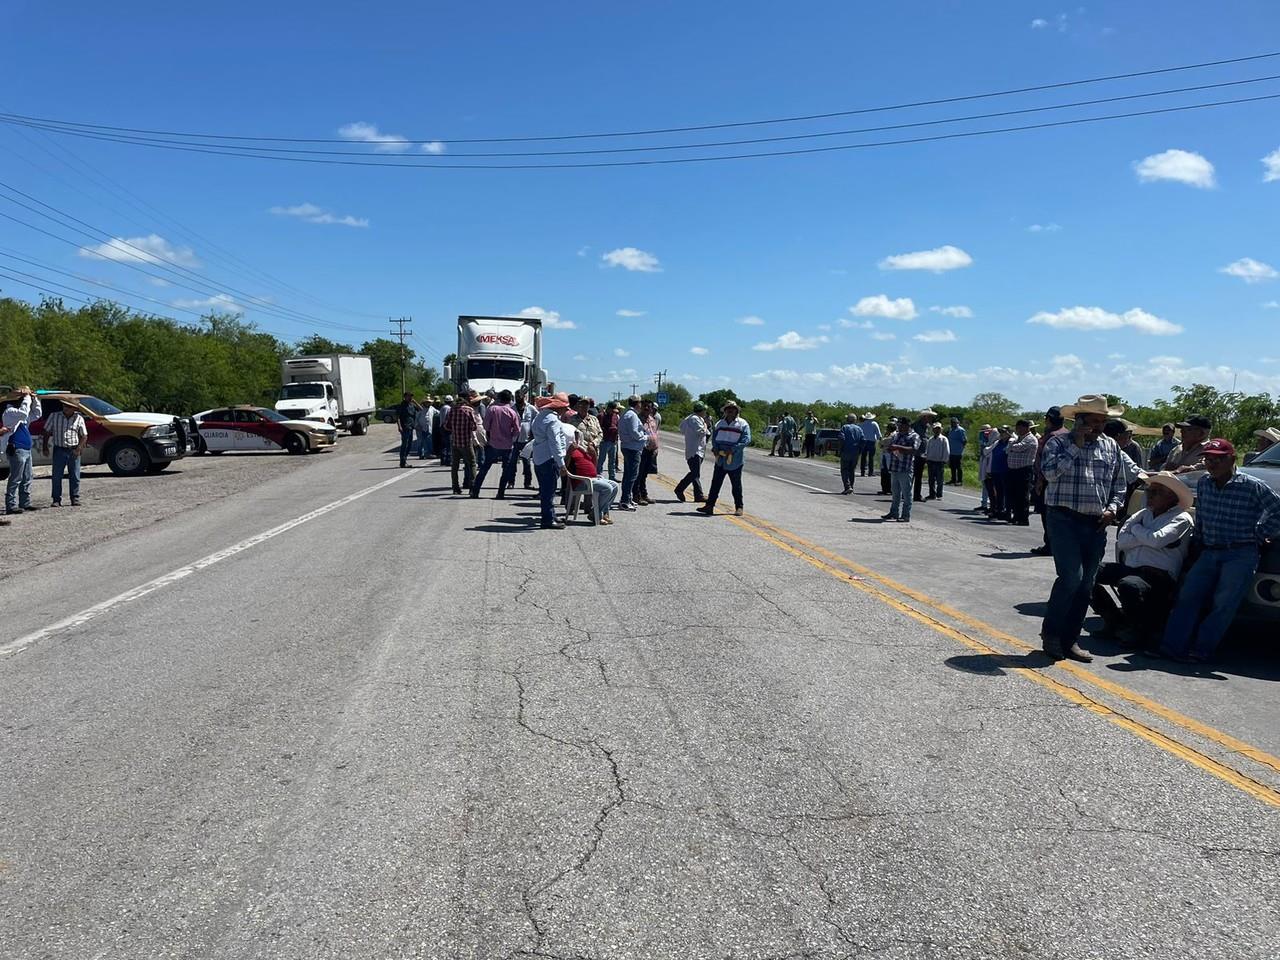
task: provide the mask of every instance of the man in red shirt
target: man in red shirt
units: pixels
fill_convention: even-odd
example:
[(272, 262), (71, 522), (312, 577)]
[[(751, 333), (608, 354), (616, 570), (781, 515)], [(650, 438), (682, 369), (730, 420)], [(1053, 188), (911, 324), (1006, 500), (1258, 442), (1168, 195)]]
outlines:
[[(580, 445), (575, 443), (570, 449), (567, 458), (568, 471), (575, 477), (587, 478), (585, 482), (590, 483), (597, 504), (596, 511), (600, 518), (600, 523), (606, 525), (613, 524), (610, 514), (611, 507), (621, 487), (617, 482), (599, 477), (596, 464)], [(580, 485), (585, 481), (573, 480), (574, 485)]]
[(608, 477), (610, 481), (617, 481), (618, 447), (619, 423), (621, 415), (617, 401), (610, 401), (605, 410), (599, 418), (602, 429), (602, 439), (599, 447), (596, 465), (598, 471), (604, 469), (606, 461), (608, 461)]

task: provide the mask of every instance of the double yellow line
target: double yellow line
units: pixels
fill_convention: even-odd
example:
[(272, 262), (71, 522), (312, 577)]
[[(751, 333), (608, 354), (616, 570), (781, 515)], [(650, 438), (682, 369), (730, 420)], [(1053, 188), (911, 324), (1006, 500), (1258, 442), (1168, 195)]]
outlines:
[[(1039, 649), (989, 624), (758, 517), (746, 514), (741, 518), (722, 513), (734, 525), (840, 581), (875, 598), (924, 625), (978, 653), (1010, 658), (999, 665), (1041, 686), (1065, 700), (1086, 709), (1273, 807), (1280, 808), (1280, 790), (1219, 760), (1191, 744), (1159, 730), (1138, 715), (1120, 711), (1099, 698), (1099, 692), (1114, 697), (1186, 733), (1218, 745), (1233, 757), (1241, 757), (1280, 775), (1280, 758), (1257, 748), (1126, 687), (1068, 661), (1060, 661), (1050, 666), (1034, 665), (1012, 658), (1008, 648), (1023, 654)], [(674, 486), (674, 482), (663, 475), (662, 480)], [(1003, 649), (986, 641), (1001, 643)]]

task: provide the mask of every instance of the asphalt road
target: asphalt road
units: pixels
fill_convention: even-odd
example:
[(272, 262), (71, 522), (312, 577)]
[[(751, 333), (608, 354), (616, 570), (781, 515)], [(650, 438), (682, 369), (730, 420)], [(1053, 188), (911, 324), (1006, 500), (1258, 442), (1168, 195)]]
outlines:
[(1160, 675), (1163, 686), (1137, 689), (1143, 675), (1047, 667), (1017, 646), (1028, 618), (999, 612), (1009, 601), (1041, 599), (1042, 567), (974, 557), (977, 549), (1025, 531), (988, 532), (946, 515), (905, 526), (849, 523), (882, 508), (768, 479), (815, 467), (751, 463), (747, 518), (702, 518), (666, 501), (602, 527), (538, 532), (531, 500), (453, 499), (439, 467), (399, 470), (389, 452), (309, 460), (306, 468), (85, 549), (57, 578), (43, 567), (0, 581), (0, 953), (25, 960), (133, 958), (438, 958), (1269, 957), (1280, 940), (1280, 779), (1271, 685), (1261, 678)]

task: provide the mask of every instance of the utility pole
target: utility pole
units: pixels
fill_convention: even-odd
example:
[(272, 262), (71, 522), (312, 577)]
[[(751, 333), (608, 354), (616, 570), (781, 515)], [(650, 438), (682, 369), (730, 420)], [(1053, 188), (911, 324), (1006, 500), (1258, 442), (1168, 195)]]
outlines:
[(631, 387), (631, 396), (638, 396), (638, 384), (632, 382)]
[(663, 381), (666, 376), (666, 369), (655, 374), (656, 392), (661, 394), (662, 390), (662, 385)]
[(412, 318), (401, 317), (389, 321), (398, 325), (398, 330), (391, 331), (391, 335), (399, 339), (401, 350), (402, 394), (407, 392), (407, 355), (406, 338), (412, 335), (413, 331), (405, 329), (405, 324), (411, 322)]

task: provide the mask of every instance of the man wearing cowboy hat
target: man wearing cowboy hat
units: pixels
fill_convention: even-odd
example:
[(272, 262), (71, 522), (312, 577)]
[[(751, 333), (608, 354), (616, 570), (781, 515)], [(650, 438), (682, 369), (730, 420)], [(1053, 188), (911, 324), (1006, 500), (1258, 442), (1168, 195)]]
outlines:
[(914, 477), (913, 496), (914, 502), (925, 502), (922, 493), (922, 486), (927, 467), (925, 452), (925, 442), (932, 434), (931, 424), (938, 416), (937, 412), (929, 408), (921, 411), (917, 420), (910, 426), (920, 439), (914, 466)]
[(881, 439), (881, 429), (873, 413), (869, 411), (862, 415), (861, 429), (864, 437), (864, 445), (862, 449), (860, 461), (860, 472), (862, 476), (874, 476), (877, 472), (878, 447)]
[(1202, 549), (1187, 575), (1160, 644), (1160, 653), (1181, 662), (1199, 662), (1211, 659), (1250, 588), (1259, 563), (1261, 547), (1280, 534), (1280, 495), (1263, 481), (1235, 470), (1236, 449), (1227, 439), (1212, 439), (1202, 448), (1207, 473), (1197, 481), (1196, 496), (1195, 537)]
[(566, 525), (556, 517), (555, 504), (561, 477), (568, 474), (565, 463), (568, 444), (559, 416), (569, 409), (568, 395), (564, 393), (557, 393), (549, 397), (540, 397), (535, 402), (538, 412), (532, 423), (532, 456), (534, 471), (538, 481), (542, 529), (562, 530)]
[(1244, 465), (1248, 465), (1254, 461), (1258, 455), (1280, 442), (1280, 429), (1273, 427), (1268, 427), (1253, 432), (1257, 443), (1254, 451), (1245, 454)]
[(1051, 547), (1057, 576), (1053, 585), (1041, 631), (1044, 652), (1053, 659), (1071, 658), (1086, 663), (1093, 659), (1077, 645), (1091, 596), (1094, 580), (1106, 547), (1106, 527), (1113, 523), (1123, 504), (1126, 485), (1119, 446), (1102, 432), (1108, 419), (1123, 414), (1123, 408), (1111, 408), (1103, 395), (1086, 395), (1061, 410), (1063, 417), (1075, 420), (1071, 432), (1051, 437), (1045, 444), (1040, 468), (1046, 481), (1045, 499)]
[[(1194, 520), (1190, 512), (1193, 501), (1192, 490), (1172, 472), (1146, 474), (1146, 505), (1126, 520), (1116, 536), (1117, 561), (1103, 564), (1099, 570), (1092, 593), (1092, 608), (1106, 623), (1108, 634), (1121, 633), (1121, 639), (1136, 646), (1152, 646), (1159, 640), (1177, 592), (1177, 585), (1190, 546)], [(1119, 607), (1105, 588), (1114, 586), (1120, 601)]]

